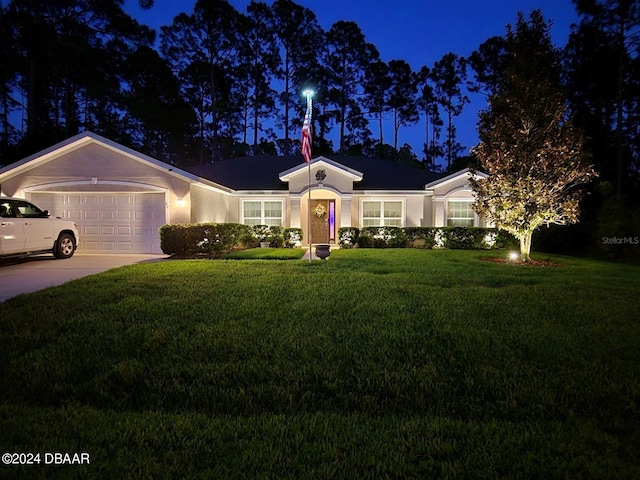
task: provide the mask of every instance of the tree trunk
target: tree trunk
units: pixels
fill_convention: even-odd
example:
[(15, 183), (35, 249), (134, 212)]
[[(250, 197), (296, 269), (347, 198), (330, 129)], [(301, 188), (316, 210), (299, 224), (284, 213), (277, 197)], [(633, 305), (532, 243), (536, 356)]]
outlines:
[(345, 106), (341, 106), (341, 111), (340, 130), (339, 149), (339, 153), (344, 154), (345, 152), (344, 144), (345, 130), (345, 122), (346, 108)]
[(399, 127), (398, 122), (398, 114), (397, 109), (394, 109), (394, 150), (398, 150), (397, 146), (398, 142), (398, 131)]
[(431, 166), (431, 161), (429, 151), (429, 114), (426, 105), (425, 107), (425, 140), (424, 147), (425, 159), (428, 169), (431, 169), (430, 164)]
[[(211, 111), (213, 140), (213, 144), (211, 149), (213, 156), (214, 161), (219, 159), (218, 152), (218, 124), (217, 97), (215, 77), (215, 68), (212, 63), (210, 66), (210, 76), (211, 98)], [(203, 143), (205, 138), (203, 135)], [(201, 164), (203, 159), (201, 157)], [(203, 152), (204, 150), (200, 151)]]
[(524, 236), (520, 238), (520, 253), (522, 262), (527, 262), (531, 260), (530, 257), (530, 253), (532, 238), (532, 232), (527, 232)]
[(289, 135), (289, 105), (290, 101), (289, 96), (289, 83), (290, 79), (289, 68), (289, 53), (288, 48), (285, 47), (285, 53), (284, 68), (285, 76), (284, 99), (284, 155), (287, 156), (291, 154), (291, 151)]
[(622, 196), (622, 190), (624, 162), (624, 142), (622, 125), (623, 121), (623, 103), (624, 73), (624, 59), (625, 55), (624, 34), (624, 22), (621, 17), (619, 28), (617, 34), (619, 47), (618, 64), (617, 101), (616, 135), (617, 145), (617, 165), (616, 192), (618, 196)]
[(9, 123), (8, 119), (9, 113), (8, 89), (6, 88), (7, 82), (5, 78), (4, 79), (3, 86), (6, 86), (2, 90), (2, 133), (3, 131), (2, 140), (2, 145), (0, 151), (0, 161), (3, 160), (7, 163), (7, 155), (9, 147)]
[(448, 117), (447, 140), (447, 172), (451, 172), (452, 152), (452, 114), (451, 110), (447, 110)]
[(259, 119), (259, 112), (257, 102), (257, 93), (256, 96), (256, 102), (254, 105), (254, 123), (253, 127), (254, 131), (253, 136), (253, 155), (257, 155), (258, 149), (258, 141)]
[(37, 114), (37, 80), (36, 76), (37, 72), (37, 63), (32, 52), (29, 61), (28, 95), (27, 98), (27, 135), (32, 135), (36, 133), (38, 129)]

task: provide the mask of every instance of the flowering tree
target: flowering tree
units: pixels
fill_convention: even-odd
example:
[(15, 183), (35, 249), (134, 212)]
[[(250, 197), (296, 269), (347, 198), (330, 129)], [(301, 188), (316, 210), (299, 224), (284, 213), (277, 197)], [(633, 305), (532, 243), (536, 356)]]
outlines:
[(528, 21), (519, 13), (515, 32), (508, 26), (506, 40), (507, 72), (501, 84), (489, 98), (489, 107), (479, 114), (479, 128), (480, 144), (473, 149), (483, 170), (488, 174), (487, 178), (473, 177), (470, 183), (477, 198), (474, 207), (478, 214), (500, 228), (514, 235), (520, 242), (521, 259), (529, 262), (532, 233), (542, 225), (575, 223), (578, 219), (581, 193), (578, 187), (595, 177), (596, 173), (587, 161), (582, 133), (574, 127), (568, 113), (561, 84), (558, 56), (551, 42), (549, 28), (539, 11), (533, 11)]

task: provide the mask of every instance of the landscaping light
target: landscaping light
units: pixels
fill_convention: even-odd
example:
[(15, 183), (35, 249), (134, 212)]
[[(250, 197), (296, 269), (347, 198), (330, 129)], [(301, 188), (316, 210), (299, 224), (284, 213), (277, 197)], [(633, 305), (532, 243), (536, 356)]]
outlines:
[(509, 260), (513, 261), (517, 261), (518, 260), (520, 256), (519, 253), (515, 252), (510, 252), (509, 255)]

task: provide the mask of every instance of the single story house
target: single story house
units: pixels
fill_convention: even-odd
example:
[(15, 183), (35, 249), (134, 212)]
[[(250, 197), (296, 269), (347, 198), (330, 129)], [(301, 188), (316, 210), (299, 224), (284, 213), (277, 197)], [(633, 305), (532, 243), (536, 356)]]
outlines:
[(158, 229), (165, 224), (197, 222), (227, 222), (274, 225), (302, 228), (306, 244), (311, 233), (312, 243), (336, 243), (339, 227), (392, 226), (485, 226), (472, 208), (473, 196), (468, 182), (470, 173), (466, 170), (447, 175), (367, 157), (315, 157), (308, 165), (300, 157), (246, 157), (204, 164), (186, 169), (181, 169), (135, 151), (90, 132), (84, 132), (15, 163), (0, 169), (0, 195), (26, 198), (53, 215), (76, 221), (80, 232), (79, 253), (161, 253)]

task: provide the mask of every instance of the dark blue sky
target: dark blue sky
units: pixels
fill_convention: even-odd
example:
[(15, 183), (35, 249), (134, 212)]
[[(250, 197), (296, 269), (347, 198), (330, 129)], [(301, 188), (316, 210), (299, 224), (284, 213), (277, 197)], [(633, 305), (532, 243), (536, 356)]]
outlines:
[[(572, 24), (578, 21), (572, 0), (365, 0), (299, 0), (295, 3), (308, 7), (315, 13), (321, 26), (327, 31), (337, 20), (350, 20), (357, 23), (368, 41), (376, 46), (383, 60), (404, 59), (416, 70), (425, 65), (430, 67), (446, 53), (453, 52), (461, 56), (467, 56), (489, 37), (504, 34), (506, 25), (515, 23), (518, 10), (527, 14), (540, 7), (545, 18), (552, 21), (552, 37), (557, 46), (565, 46)], [(195, 0), (155, 0), (155, 5), (150, 11), (140, 11), (137, 7), (137, 0), (126, 0), (125, 9), (145, 24), (157, 29), (163, 25), (170, 24), (174, 16), (183, 11), (191, 13)], [(457, 119), (458, 139), (465, 147), (473, 147), (477, 142), (476, 125), (477, 111), (485, 106), (484, 98), (473, 96), (463, 115)], [(400, 129), (399, 144), (409, 143), (421, 159), (424, 139), (424, 126), (421, 122), (414, 127)], [(230, 0), (234, 7), (244, 13), (250, 0)], [(392, 127), (389, 119), (384, 134), (386, 139), (392, 139)], [(372, 124), (371, 128), (375, 135), (376, 129)]]

